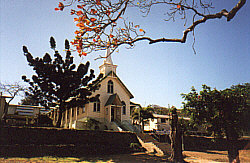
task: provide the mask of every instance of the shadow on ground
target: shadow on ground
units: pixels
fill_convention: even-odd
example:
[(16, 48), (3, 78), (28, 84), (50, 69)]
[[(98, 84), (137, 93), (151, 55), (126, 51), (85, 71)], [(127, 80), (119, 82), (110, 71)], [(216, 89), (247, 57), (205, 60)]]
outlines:
[(157, 156), (144, 153), (135, 153), (133, 154), (125, 154), (107, 155), (87, 156), (78, 158), (72, 157), (50, 157), (50, 156), (31, 158), (20, 158), (22, 157), (15, 158), (11, 157), (3, 159), (4, 158), (0, 158), (0, 162), (17, 162), (21, 163), (26, 162), (38, 162), (36, 163), (43, 162), (108, 162), (127, 163), (131, 163), (146, 162), (150, 163), (159, 162), (168, 162), (167, 158), (165, 157), (159, 157)]

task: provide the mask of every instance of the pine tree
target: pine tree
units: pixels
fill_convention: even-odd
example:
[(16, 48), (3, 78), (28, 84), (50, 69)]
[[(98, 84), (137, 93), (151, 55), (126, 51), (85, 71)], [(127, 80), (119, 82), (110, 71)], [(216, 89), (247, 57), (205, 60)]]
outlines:
[[(35, 59), (28, 50), (27, 47), (23, 46), (23, 50), (29, 64), (37, 74), (32, 76), (32, 80), (27, 78), (26, 76), (22, 76), (22, 79), (30, 85), (27, 94), (31, 96), (38, 101), (38, 103), (46, 108), (58, 106), (59, 108), (59, 116), (56, 127), (60, 127), (62, 117), (62, 113), (66, 110), (72, 107), (81, 106), (90, 101), (94, 101), (98, 100), (99, 95), (92, 97), (92, 92), (98, 89), (100, 85), (97, 84), (103, 76), (99, 75), (95, 80), (94, 70), (91, 69), (89, 75), (87, 75), (90, 63), (88, 62), (79, 64), (77, 68), (73, 61), (73, 56), (71, 56), (70, 46), (68, 40), (65, 40), (65, 46), (66, 56), (64, 60), (56, 49), (56, 42), (52, 36), (50, 39), (51, 50), (52, 48), (54, 52), (54, 59), (51, 58), (50, 54), (46, 53), (42, 58), (36, 57)], [(92, 83), (89, 82), (92, 81)]]

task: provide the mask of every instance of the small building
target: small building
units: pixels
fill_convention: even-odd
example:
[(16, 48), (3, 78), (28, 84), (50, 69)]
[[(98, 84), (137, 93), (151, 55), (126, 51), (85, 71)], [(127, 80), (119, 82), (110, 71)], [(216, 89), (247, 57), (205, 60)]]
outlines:
[(170, 132), (170, 117), (169, 115), (165, 115), (153, 114), (154, 118), (153, 119), (149, 119), (148, 121), (149, 122), (145, 124), (144, 129), (146, 131), (152, 131), (152, 132), (154, 131), (160, 134), (169, 134)]
[(6, 99), (8, 98), (12, 98), (12, 97), (7, 95), (3, 95), (2, 91), (1, 93), (0, 91), (0, 120), (1, 120), (4, 113), (4, 110), (7, 104)]
[(37, 119), (39, 115), (45, 115), (49, 112), (44, 107), (36, 106), (23, 105), (7, 104), (6, 99), (7, 98), (11, 98), (13, 97), (2, 95), (0, 97), (0, 118), (1, 120), (4, 112), (4, 109), (7, 105), (8, 109), (7, 107), (8, 110), (5, 119), (6, 117), (6, 125), (15, 125), (19, 126), (28, 125), (33, 125), (37, 123)]
[(38, 122), (38, 120), (37, 120), (40, 115), (45, 115), (49, 112), (43, 107), (39, 106), (21, 105), (9, 104), (8, 109), (8, 111), (6, 117), (6, 124), (11, 125), (22, 125), (20, 126), (27, 125), (36, 125)]

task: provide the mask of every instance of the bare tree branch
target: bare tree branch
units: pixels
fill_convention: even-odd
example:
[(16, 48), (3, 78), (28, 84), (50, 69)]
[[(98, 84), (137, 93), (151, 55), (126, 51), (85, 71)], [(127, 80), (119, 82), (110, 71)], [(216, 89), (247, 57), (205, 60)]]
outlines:
[(240, 0), (234, 8), (229, 12), (225, 9), (224, 9), (219, 12), (215, 14), (211, 14), (207, 15), (199, 14), (194, 8), (193, 10), (199, 15), (204, 17), (198, 20), (193, 22), (193, 24), (186, 29), (183, 33), (183, 35), (181, 39), (175, 38), (165, 38), (153, 39), (149, 37), (144, 37), (138, 38), (130, 42), (122, 43), (120, 44), (127, 44), (131, 45), (138, 41), (145, 40), (149, 41), (149, 44), (152, 44), (160, 42), (176, 42), (185, 43), (187, 38), (188, 33), (194, 30), (197, 25), (204, 23), (208, 20), (213, 19), (219, 19), (223, 17), (223, 16), (227, 18), (227, 21), (230, 21), (236, 14), (241, 7), (245, 4), (246, 0)]
[(8, 111), (8, 107), (11, 101), (18, 95), (20, 95), (20, 93), (25, 91), (26, 89), (25, 87), (19, 84), (19, 82), (16, 82), (12, 84), (6, 83), (1, 83), (0, 81), (0, 92), (4, 92), (8, 93), (11, 97), (9, 101), (5, 103), (7, 104), (4, 106), (4, 110), (3, 114), (1, 118), (3, 119), (3, 123), (5, 121), (5, 117), (6, 117)]

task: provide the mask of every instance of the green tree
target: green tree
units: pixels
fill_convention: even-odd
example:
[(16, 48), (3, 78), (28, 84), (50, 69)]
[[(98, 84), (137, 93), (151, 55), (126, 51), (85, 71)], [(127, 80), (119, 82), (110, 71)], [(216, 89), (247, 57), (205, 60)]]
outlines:
[(37, 99), (30, 94), (28, 93), (26, 93), (24, 98), (22, 99), (21, 100), (19, 104), (22, 105), (29, 105), (38, 106), (39, 105), (38, 100), (39, 99)]
[(132, 116), (133, 121), (137, 121), (140, 125), (141, 123), (141, 131), (144, 132), (144, 127), (146, 120), (147, 122), (149, 118), (153, 118), (153, 109), (150, 107), (143, 107), (143, 108), (140, 106), (138, 106), (138, 107), (134, 109), (131, 116)]
[[(64, 60), (56, 49), (56, 43), (53, 37), (50, 37), (50, 43), (51, 47), (54, 51), (54, 59), (52, 60), (50, 55), (47, 53), (41, 58), (33, 58), (33, 57), (28, 50), (27, 47), (23, 46), (23, 50), (29, 64), (37, 74), (32, 76), (32, 80), (26, 78), (26, 76), (22, 76), (22, 79), (30, 85), (27, 95), (31, 96), (38, 100), (38, 103), (46, 108), (58, 105), (59, 107), (59, 116), (56, 127), (60, 127), (62, 117), (62, 113), (67, 109), (72, 107), (81, 106), (90, 101), (96, 101), (100, 95), (96, 95), (95, 97), (91, 97), (93, 91), (99, 88), (99, 85), (95, 83), (99, 82), (103, 75), (99, 75), (95, 80), (94, 70), (91, 69), (89, 75), (87, 75), (89, 67), (89, 62), (79, 64), (77, 68), (73, 61), (70, 50), (69, 42), (65, 39), (65, 46), (66, 56)], [(92, 81), (92, 83), (89, 82)]]
[(240, 136), (243, 129), (245, 125), (248, 121), (244, 120), (244, 115), (250, 108), (250, 92), (250, 84), (248, 83), (233, 86), (230, 88), (223, 90), (212, 89), (204, 84), (203, 86), (203, 90), (198, 93), (193, 86), (191, 92), (187, 94), (181, 94), (185, 101), (184, 103), (184, 108), (191, 116), (193, 122), (198, 125), (202, 125), (207, 128), (207, 130), (213, 133), (213, 136), (226, 136), (229, 144), (228, 153), (229, 162), (232, 162), (234, 160), (239, 161), (238, 154), (238, 150), (235, 143)]

